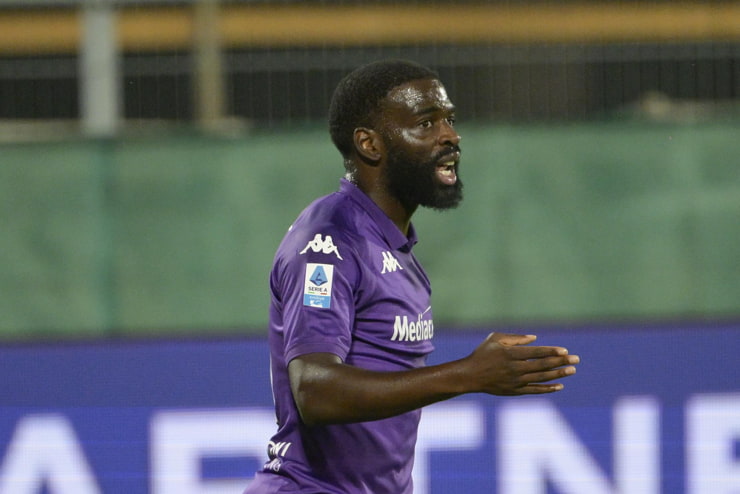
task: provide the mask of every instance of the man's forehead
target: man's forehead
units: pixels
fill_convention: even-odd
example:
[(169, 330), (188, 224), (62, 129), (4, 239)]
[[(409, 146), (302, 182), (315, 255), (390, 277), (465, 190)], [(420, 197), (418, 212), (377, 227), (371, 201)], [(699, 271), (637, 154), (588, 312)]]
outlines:
[(387, 94), (387, 101), (393, 106), (408, 108), (417, 111), (431, 107), (442, 108), (449, 108), (453, 106), (442, 83), (438, 80), (434, 79), (421, 79), (408, 82), (394, 88)]

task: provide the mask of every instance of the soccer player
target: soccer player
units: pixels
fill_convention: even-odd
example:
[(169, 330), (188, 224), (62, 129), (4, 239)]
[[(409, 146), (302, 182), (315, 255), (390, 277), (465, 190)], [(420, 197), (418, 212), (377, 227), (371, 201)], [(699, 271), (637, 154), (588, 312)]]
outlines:
[(337, 192), (312, 202), (296, 219), (277, 250), (270, 278), (271, 299), (269, 331), (272, 383), (278, 428), (268, 445), (269, 458), (244, 494), (293, 493), (351, 494), (410, 494), (416, 435), (422, 407), (466, 393), (505, 395), (539, 394), (560, 391), (563, 384), (551, 382), (573, 374), (579, 358), (560, 347), (529, 346), (535, 336), (492, 333), (464, 359), (427, 367), (424, 362), (433, 348), (434, 329), (430, 281), (412, 251), (418, 237), (410, 220), (418, 205), (441, 210), (457, 207), (462, 198), (462, 183), (459, 177), (460, 137), (455, 129), (455, 109), (435, 71), (411, 62), (392, 60), (372, 63), (352, 71), (339, 83), (332, 98), (329, 117), (331, 138), (343, 158), (346, 173)]

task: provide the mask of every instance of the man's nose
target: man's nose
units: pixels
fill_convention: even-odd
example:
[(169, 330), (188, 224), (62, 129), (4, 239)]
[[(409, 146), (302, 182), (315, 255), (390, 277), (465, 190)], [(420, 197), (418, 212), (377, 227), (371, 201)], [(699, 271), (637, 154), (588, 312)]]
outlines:
[(447, 122), (443, 122), (443, 127), (440, 134), (440, 142), (441, 144), (457, 146), (459, 145), (461, 137), (457, 132), (451, 123)]

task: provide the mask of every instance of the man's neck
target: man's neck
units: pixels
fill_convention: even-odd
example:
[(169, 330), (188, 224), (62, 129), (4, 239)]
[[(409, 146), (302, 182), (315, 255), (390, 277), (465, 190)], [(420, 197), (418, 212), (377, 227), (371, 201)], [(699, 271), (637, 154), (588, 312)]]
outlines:
[(405, 236), (408, 236), (411, 219), (416, 208), (415, 207), (410, 210), (399, 200), (388, 192), (386, 188), (374, 181), (369, 184), (358, 180), (354, 177), (347, 176), (348, 180), (353, 183), (369, 197), (391, 220)]

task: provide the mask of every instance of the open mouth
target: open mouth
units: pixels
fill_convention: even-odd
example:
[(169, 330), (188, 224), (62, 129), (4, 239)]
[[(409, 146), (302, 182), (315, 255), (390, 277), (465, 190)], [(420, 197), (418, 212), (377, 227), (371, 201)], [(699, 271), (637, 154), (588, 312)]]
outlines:
[(458, 156), (456, 154), (452, 156), (445, 156), (435, 169), (436, 176), (441, 183), (445, 185), (454, 185), (457, 181), (457, 174), (456, 172)]

